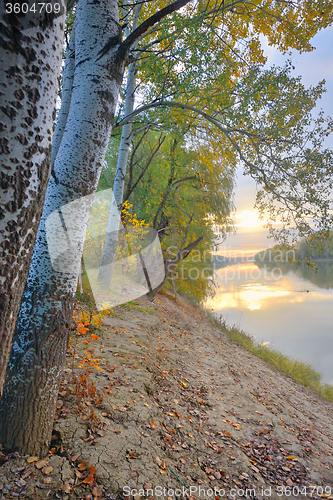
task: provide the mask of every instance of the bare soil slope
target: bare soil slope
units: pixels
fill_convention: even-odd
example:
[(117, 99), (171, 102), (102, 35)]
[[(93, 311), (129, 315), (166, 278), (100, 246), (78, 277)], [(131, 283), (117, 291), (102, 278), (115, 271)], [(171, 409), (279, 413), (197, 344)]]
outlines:
[[(75, 358), (69, 355), (59, 396), (52, 453), (45, 461), (19, 456), (0, 457), (0, 498), (24, 497), (34, 499), (59, 498), (116, 498), (127, 492), (137, 500), (143, 496), (172, 500), (173, 495), (201, 498), (322, 498), (333, 498), (333, 406), (291, 380), (279, 374), (241, 347), (229, 341), (222, 329), (210, 323), (206, 317), (182, 300), (178, 303), (161, 294), (152, 305), (145, 297), (135, 304), (115, 309), (114, 317), (107, 317), (102, 328), (91, 337), (80, 337), (75, 348)], [(101, 367), (103, 371), (90, 366), (90, 374), (76, 367), (83, 358)], [(280, 493), (286, 487), (286, 495)]]

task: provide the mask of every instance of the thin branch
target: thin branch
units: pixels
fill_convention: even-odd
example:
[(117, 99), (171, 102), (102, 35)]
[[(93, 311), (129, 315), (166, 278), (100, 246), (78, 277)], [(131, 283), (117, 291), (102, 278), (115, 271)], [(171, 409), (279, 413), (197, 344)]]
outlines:
[(163, 18), (185, 6), (185, 5), (192, 0), (178, 0), (162, 9), (147, 19), (137, 28), (122, 42), (121, 47), (123, 50), (127, 51), (136, 40), (150, 28), (162, 20)]
[(183, 240), (180, 246), (179, 252), (181, 252), (186, 241), (187, 240), (188, 232), (189, 227), (193, 219), (194, 214), (192, 213), (187, 224), (185, 231)]

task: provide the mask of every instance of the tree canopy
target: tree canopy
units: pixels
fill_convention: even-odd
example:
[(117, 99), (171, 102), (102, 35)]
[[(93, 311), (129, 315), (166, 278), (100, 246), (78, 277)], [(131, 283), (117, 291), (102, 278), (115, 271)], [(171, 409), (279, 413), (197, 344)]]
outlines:
[[(25, 200), (31, 189), (38, 186), (38, 199), (43, 200), (47, 179), (50, 174), (43, 212), (17, 322), (18, 305), (23, 289), (25, 274), (10, 301), (5, 300), (7, 322), (1, 359), (4, 373), (15, 322), (16, 326), (0, 408), (0, 436), (5, 449), (40, 455), (48, 450), (60, 376), (65, 356), (86, 227), (114, 122), (125, 69), (132, 61), (137, 63), (137, 108), (127, 116), (116, 118), (117, 126), (133, 121), (132, 163), (127, 173), (126, 196), (137, 214), (162, 232), (166, 253), (171, 242), (184, 249), (188, 236), (205, 236), (209, 247), (214, 240), (212, 223), (227, 223), (232, 196), (233, 173), (238, 162), (264, 188), (257, 201), (263, 209), (268, 206), (272, 217), (280, 216), (287, 226), (293, 222), (301, 234), (312, 229), (308, 221), (311, 216), (317, 226), (325, 227), (332, 223), (329, 202), (332, 174), (332, 155), (321, 144), (333, 125), (322, 115), (314, 122), (310, 113), (323, 90), (323, 84), (307, 89), (290, 74), (290, 67), (265, 69), (260, 34), (284, 53), (292, 48), (302, 51), (311, 50), (311, 36), (332, 23), (333, 4), (329, 1), (254, 0), (204, 1), (185, 0), (129, 3), (112, 0), (79, 1), (73, 9), (62, 86), (61, 105), (52, 146), (52, 159), (47, 149), (43, 176), (38, 175), (40, 147), (36, 144), (26, 152), (27, 141), (10, 126), (17, 115), (14, 108), (28, 112), (23, 122), (29, 136), (34, 135), (38, 110), (21, 103), (18, 85), (23, 85), (29, 97), (30, 74), (37, 74), (35, 98), (41, 95), (50, 73), (50, 64), (36, 66), (30, 50), (50, 51), (50, 39), (57, 53), (61, 53), (63, 25), (58, 20), (57, 29), (52, 24), (46, 41), (40, 32), (44, 21), (33, 27), (31, 36), (25, 36), (18, 16), (8, 14), (2, 1), (0, 27), (2, 58), (11, 61), (1, 81), (6, 103), (2, 108), (7, 121), (2, 130), (14, 143), (20, 155), (13, 156), (6, 137), (0, 140), (4, 153), (11, 160), (11, 169), (28, 159), (26, 182), (19, 184), (19, 191), (6, 184), (8, 173), (5, 165), (4, 199), (1, 231), (4, 267), (15, 262), (22, 249), (30, 249), (36, 235), (40, 216), (30, 217), (22, 233), (16, 230), (15, 252), (5, 252), (12, 240), (11, 214), (14, 206), (18, 218), (25, 213)], [(48, 146), (51, 141), (56, 75), (52, 72), (51, 99), (42, 104), (49, 112), (40, 125)], [(58, 268), (53, 261), (49, 241), (57, 248), (64, 247)], [(207, 290), (206, 282), (198, 280), (204, 296)], [(2, 276), (8, 285), (13, 273)], [(20, 267), (15, 264), (15, 276), (19, 279)], [(199, 256), (201, 265), (205, 247), (201, 247)], [(16, 87), (8, 85), (14, 74)], [(68, 215), (68, 207), (75, 207), (75, 213)]]

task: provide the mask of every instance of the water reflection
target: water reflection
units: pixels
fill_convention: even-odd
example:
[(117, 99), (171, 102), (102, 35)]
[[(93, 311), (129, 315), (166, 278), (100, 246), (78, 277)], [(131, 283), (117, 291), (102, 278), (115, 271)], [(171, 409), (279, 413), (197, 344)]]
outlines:
[[(279, 268), (284, 275), (290, 273), (290, 271), (321, 288), (329, 289), (333, 288), (333, 261), (328, 261), (326, 262), (319, 262), (315, 263), (315, 268), (311, 269), (303, 262), (299, 265), (295, 264), (291, 266), (287, 263), (278, 265)], [(276, 263), (261, 263), (259, 262), (255, 264), (261, 269), (265, 269), (271, 272), (276, 267)]]
[(259, 341), (268, 342), (280, 351), (309, 363), (323, 374), (324, 380), (333, 384), (333, 336), (332, 332), (333, 288), (333, 262), (317, 263), (317, 271), (311, 270), (305, 266), (292, 266), (288, 264), (262, 263), (258, 266), (252, 261), (233, 263), (216, 271), (217, 292), (214, 298), (209, 301), (207, 305), (218, 313), (222, 314), (230, 326), (235, 325), (253, 336)]

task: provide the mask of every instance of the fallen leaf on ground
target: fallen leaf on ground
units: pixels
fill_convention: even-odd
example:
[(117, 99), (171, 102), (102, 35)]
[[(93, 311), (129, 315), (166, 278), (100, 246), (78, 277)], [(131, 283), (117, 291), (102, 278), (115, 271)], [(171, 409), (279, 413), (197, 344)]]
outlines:
[(62, 489), (63, 492), (68, 494), (69, 493), (71, 492), (71, 488), (69, 484), (70, 483), (64, 483), (61, 489)]
[(40, 469), (46, 466), (47, 462), (47, 459), (42, 459), (44, 460), (40, 460), (35, 463), (35, 466), (39, 469)]
[(99, 486), (95, 486), (92, 490), (92, 493), (94, 497), (100, 497), (102, 494), (102, 490)]
[(54, 470), (52, 466), (46, 466), (48, 467), (43, 467), (42, 469), (42, 473), (46, 474), (50, 474)]
[(94, 482), (94, 478), (93, 474), (89, 474), (82, 482), (82, 483), (87, 484), (92, 484)]

